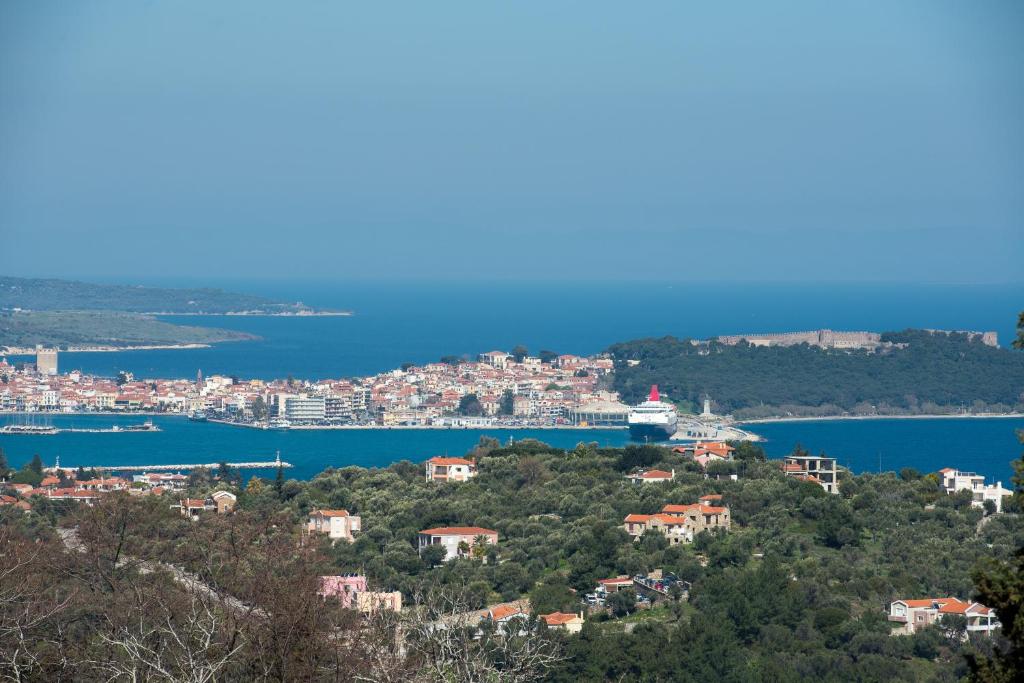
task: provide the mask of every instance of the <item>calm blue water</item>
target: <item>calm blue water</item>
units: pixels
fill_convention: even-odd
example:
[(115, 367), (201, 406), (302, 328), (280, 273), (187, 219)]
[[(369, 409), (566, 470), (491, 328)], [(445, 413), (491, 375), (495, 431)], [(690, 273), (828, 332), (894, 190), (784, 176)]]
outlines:
[[(1024, 285), (787, 285), (668, 283), (570, 283), (416, 284), (216, 282), (226, 288), (356, 312), (351, 318), (305, 318), (174, 317), (168, 320), (189, 324), (227, 327), (261, 335), (262, 341), (226, 344), (201, 350), (62, 354), (60, 367), (111, 376), (124, 369), (140, 377), (193, 377), (197, 371), (258, 378), (293, 377), (312, 379), (372, 374), (410, 362), (429, 362), (448, 354), (472, 356), (494, 348), (507, 350), (521, 342), (533, 351), (547, 349), (563, 353), (588, 354), (602, 350), (612, 343), (640, 337), (671, 335), (703, 338), (719, 334), (782, 331), (822, 328), (883, 331), (912, 327), (997, 330), (1004, 345), (1012, 338), (1018, 312), (1024, 304)], [(193, 285), (183, 281), (148, 284)]]
[[(49, 466), (59, 454), (63, 466), (108, 466), (122, 464), (168, 464), (196, 462), (271, 460), (279, 449), (283, 458), (296, 466), (288, 476), (305, 480), (329, 466), (382, 466), (404, 459), (418, 462), (439, 454), (459, 455), (468, 451), (484, 434), (505, 442), (510, 439), (536, 438), (559, 447), (571, 447), (582, 441), (617, 446), (628, 442), (625, 430), (356, 430), (334, 431), (262, 431), (205, 423), (193, 423), (178, 417), (155, 417), (155, 422), (163, 429), (160, 433), (80, 434), (0, 437), (0, 444), (14, 465), (21, 465), (38, 452)], [(881, 453), (882, 469), (895, 471), (908, 466), (927, 473), (948, 466), (974, 471), (1009, 484), (1011, 461), (1019, 457), (1023, 448), (1015, 439), (1015, 430), (1024, 428), (1024, 419), (933, 419), (925, 420), (875, 420), (757, 424), (750, 428), (768, 439), (764, 446), (770, 457), (777, 458), (789, 453), (798, 442), (813, 452), (825, 451), (856, 472), (877, 471)], [(142, 422), (140, 416), (58, 416), (51, 420), (57, 426), (101, 427)], [(0, 422), (16, 419), (0, 416)]]

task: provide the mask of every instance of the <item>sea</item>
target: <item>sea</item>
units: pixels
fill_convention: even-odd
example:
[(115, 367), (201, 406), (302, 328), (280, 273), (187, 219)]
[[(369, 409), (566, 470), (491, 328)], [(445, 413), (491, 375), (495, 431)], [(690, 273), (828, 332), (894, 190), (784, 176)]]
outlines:
[[(522, 344), (535, 353), (541, 350), (591, 355), (620, 340), (667, 336), (702, 338), (723, 334), (778, 332), (815, 329), (886, 331), (913, 328), (995, 330), (1004, 346), (1014, 337), (1018, 312), (1024, 307), (1024, 284), (900, 284), (636, 282), (470, 282), (210, 281), (154, 280), (140, 284), (167, 286), (213, 286), (321, 307), (353, 311), (348, 317), (308, 317), (170, 316), (171, 322), (229, 328), (259, 335), (258, 341), (227, 343), (203, 349), (60, 354), (60, 369), (112, 376), (124, 369), (139, 378), (194, 377), (197, 372), (252, 378), (324, 379), (367, 375), (393, 369), (406, 362), (426, 363), (447, 355), (467, 356)], [(266, 432), (158, 416), (161, 433), (74, 433), (40, 436), (0, 436), (0, 445), (16, 465), (38, 452), (49, 465), (59, 455), (63, 465), (169, 464), (200, 461), (272, 460), (276, 451), (295, 466), (288, 475), (305, 479), (330, 466), (383, 466), (400, 459), (421, 460), (436, 454), (464, 454), (483, 434), (501, 439), (537, 438), (563, 448), (584, 441), (617, 446), (627, 441), (626, 432), (574, 430), (362, 430)], [(1013, 432), (1024, 424), (1014, 418), (797, 422), (755, 425), (770, 456), (781, 457), (799, 443), (810, 450), (827, 452), (855, 471), (898, 470), (906, 466), (929, 472), (949, 465), (1006, 481), (1021, 449)], [(110, 416), (62, 416), (53, 419), (57, 427), (84, 421), (102, 426), (141, 420)], [(706, 258), (690, 264), (715, 267)]]

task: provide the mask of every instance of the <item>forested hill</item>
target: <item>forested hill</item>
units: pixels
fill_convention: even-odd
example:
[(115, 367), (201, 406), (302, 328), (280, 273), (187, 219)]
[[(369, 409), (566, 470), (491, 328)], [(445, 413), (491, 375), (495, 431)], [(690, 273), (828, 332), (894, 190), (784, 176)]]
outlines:
[(228, 292), (216, 288), (178, 289), (124, 285), (97, 284), (55, 279), (35, 279), (0, 277), (0, 309), (61, 310), (111, 310), (140, 313), (226, 313), (259, 311), (266, 313), (295, 313), (309, 309), (299, 304), (280, 302), (258, 296)]
[(824, 415), (845, 413), (922, 414), (958, 411), (963, 407), (977, 411), (1005, 412), (1024, 409), (1024, 352), (990, 347), (964, 334), (908, 330), (883, 335), (883, 340), (907, 345), (871, 353), (864, 351), (826, 350), (804, 344), (790, 347), (755, 347), (742, 343), (731, 347), (714, 341), (703, 344), (673, 337), (642, 339), (615, 344), (608, 349), (615, 361), (615, 387), (628, 403), (642, 400), (653, 383), (672, 400), (695, 407), (706, 393), (714, 400), (716, 411), (747, 419), (785, 414)]

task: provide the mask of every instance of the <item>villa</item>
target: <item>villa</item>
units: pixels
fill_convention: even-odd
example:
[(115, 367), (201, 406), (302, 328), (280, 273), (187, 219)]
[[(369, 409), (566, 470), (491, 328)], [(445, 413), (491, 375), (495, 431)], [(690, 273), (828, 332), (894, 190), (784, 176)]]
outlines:
[(425, 475), (428, 482), (438, 481), (465, 482), (477, 475), (477, 469), (473, 460), (454, 457), (434, 457), (425, 462)]
[(898, 600), (891, 603), (888, 620), (897, 626), (893, 630), (894, 635), (910, 635), (921, 629), (937, 622), (945, 615), (963, 615), (966, 619), (966, 636), (972, 633), (980, 633), (988, 635), (1001, 626), (995, 616), (994, 610), (978, 603), (951, 598), (929, 598), (913, 600)]
[(972, 492), (972, 506), (980, 508), (984, 506), (984, 501), (991, 501), (995, 506), (995, 513), (1002, 513), (1003, 498), (1013, 494), (1012, 490), (1005, 489), (1000, 481), (993, 485), (986, 485), (984, 476), (969, 472), (962, 472), (952, 468), (945, 468), (939, 471), (942, 480), (942, 487), (948, 495), (965, 490)]
[(354, 532), (361, 531), (361, 517), (349, 514), (348, 510), (314, 510), (309, 513), (307, 528), (308, 533), (326, 534), (332, 539), (340, 539), (350, 542), (354, 541)]
[(703, 531), (719, 528), (729, 530), (731, 523), (729, 509), (723, 506), (717, 506), (706, 504), (712, 501), (720, 500), (720, 496), (714, 495), (704, 497), (701, 502), (685, 505), (665, 505), (660, 513), (652, 514), (630, 514), (625, 517), (623, 528), (636, 540), (648, 530), (654, 530), (664, 534), (671, 544), (692, 543), (696, 535)]

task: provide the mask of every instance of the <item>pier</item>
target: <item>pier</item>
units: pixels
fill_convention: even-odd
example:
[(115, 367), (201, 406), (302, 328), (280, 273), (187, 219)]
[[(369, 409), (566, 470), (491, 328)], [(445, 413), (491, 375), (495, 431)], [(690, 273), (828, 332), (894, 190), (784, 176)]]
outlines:
[[(278, 458), (273, 461), (229, 462), (224, 463), (218, 462), (210, 463), (188, 464), (125, 465), (106, 465), (90, 466), (84, 469), (94, 469), (108, 471), (123, 471), (152, 472), (190, 470), (202, 468), (214, 470), (225, 464), (231, 468), (242, 469), (262, 469), (293, 468), (292, 464)], [(56, 466), (44, 468), (48, 471), (53, 472), (60, 470), (77, 470), (79, 466), (61, 466), (59, 461)]]

